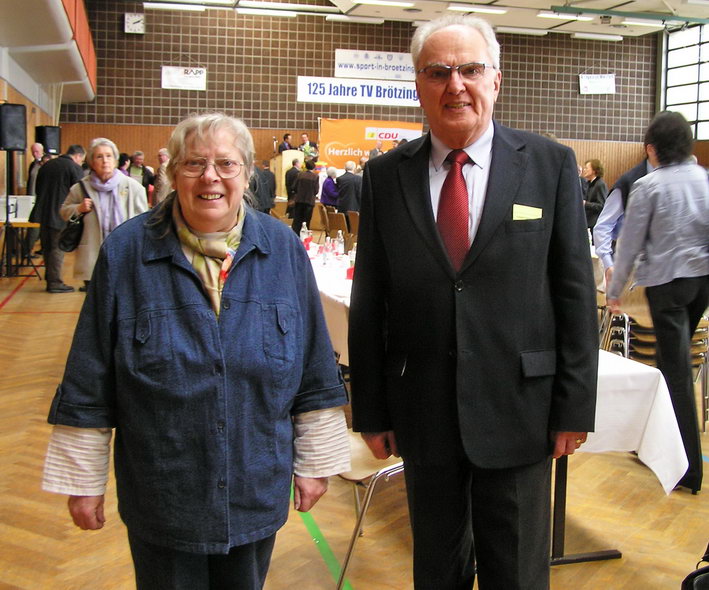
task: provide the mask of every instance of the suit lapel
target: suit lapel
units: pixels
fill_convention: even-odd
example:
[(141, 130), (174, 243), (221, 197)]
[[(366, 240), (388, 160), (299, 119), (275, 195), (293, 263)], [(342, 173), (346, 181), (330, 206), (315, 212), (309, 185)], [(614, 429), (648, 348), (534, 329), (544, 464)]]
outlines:
[(410, 156), (400, 162), (398, 169), (398, 174), (404, 202), (414, 223), (422, 238), (430, 249), (449, 273), (454, 274), (443, 243), (435, 223), (435, 219), (432, 211), (428, 171), (431, 146), (430, 134), (421, 142), (412, 153), (404, 155)]
[(528, 160), (528, 156), (524, 151), (525, 144), (506, 128), (494, 123), (495, 127), (488, 183), (481, 220), (474, 240), (461, 269), (461, 273), (473, 263), (485, 247), (501, 223), (503, 223), (521, 186)]

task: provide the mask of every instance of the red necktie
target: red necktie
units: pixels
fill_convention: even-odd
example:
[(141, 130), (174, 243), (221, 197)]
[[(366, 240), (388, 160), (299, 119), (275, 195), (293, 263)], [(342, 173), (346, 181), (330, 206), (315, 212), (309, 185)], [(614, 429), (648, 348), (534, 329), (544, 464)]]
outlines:
[(468, 230), (469, 208), (469, 199), (465, 179), (462, 172), (463, 165), (471, 160), (464, 150), (452, 150), (445, 159), (452, 163), (441, 190), (438, 208), (437, 225), (455, 271), (459, 271), (470, 246)]

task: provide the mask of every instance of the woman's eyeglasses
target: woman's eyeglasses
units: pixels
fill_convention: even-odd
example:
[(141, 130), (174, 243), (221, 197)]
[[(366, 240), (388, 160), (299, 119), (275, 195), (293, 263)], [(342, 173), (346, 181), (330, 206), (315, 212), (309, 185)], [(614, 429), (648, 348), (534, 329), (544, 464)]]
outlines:
[(227, 158), (222, 158), (210, 161), (205, 158), (191, 158), (184, 160), (181, 164), (181, 169), (184, 176), (192, 178), (197, 178), (202, 176), (206, 170), (208, 166), (213, 165), (218, 176), (223, 179), (227, 179), (237, 177), (240, 173), (244, 163)]

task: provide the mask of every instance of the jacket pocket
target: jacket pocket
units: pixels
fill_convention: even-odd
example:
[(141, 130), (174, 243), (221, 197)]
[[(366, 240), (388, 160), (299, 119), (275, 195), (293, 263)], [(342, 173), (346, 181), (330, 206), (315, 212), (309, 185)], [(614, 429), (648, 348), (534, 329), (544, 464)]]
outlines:
[(521, 352), (521, 359), (522, 373), (524, 377), (537, 377), (550, 376), (556, 374), (556, 350), (553, 349), (549, 350), (527, 351)]

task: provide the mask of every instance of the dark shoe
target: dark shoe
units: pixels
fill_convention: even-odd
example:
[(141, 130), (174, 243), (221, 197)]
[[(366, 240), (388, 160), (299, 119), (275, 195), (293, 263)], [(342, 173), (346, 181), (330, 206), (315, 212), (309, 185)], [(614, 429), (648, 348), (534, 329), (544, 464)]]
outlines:
[(81, 292), (87, 292), (89, 287), (90, 281), (84, 281), (84, 285), (78, 288), (80, 289), (77, 289)]
[(63, 284), (48, 286), (47, 288), (47, 292), (52, 293), (63, 293), (74, 292), (75, 288), (71, 286), (61, 283)]
[(701, 481), (699, 483), (688, 478), (688, 479), (683, 478), (678, 482), (677, 486), (680, 486), (690, 490), (693, 495), (697, 495), (701, 488)]

